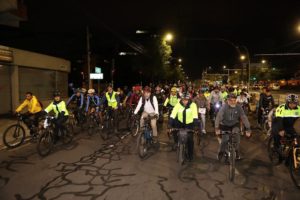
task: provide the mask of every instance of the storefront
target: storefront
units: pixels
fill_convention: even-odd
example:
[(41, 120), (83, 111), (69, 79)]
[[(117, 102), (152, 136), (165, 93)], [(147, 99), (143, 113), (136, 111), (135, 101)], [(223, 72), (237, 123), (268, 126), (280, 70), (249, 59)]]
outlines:
[(0, 100), (1, 98), (0, 115), (12, 112), (24, 98), (25, 93), (29, 91), (35, 95), (43, 102), (47, 102), (52, 98), (52, 94), (55, 89), (61, 91), (62, 95), (66, 97), (68, 88), (68, 74), (70, 71), (70, 61), (63, 59), (45, 55), (4, 46), (0, 46)]

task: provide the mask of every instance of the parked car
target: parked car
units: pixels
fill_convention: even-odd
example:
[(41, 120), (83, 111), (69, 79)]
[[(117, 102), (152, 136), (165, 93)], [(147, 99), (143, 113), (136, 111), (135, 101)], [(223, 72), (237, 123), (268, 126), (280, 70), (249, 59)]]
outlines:
[(272, 84), (271, 85), (271, 89), (274, 90), (280, 90), (280, 85), (278, 83), (274, 83)]

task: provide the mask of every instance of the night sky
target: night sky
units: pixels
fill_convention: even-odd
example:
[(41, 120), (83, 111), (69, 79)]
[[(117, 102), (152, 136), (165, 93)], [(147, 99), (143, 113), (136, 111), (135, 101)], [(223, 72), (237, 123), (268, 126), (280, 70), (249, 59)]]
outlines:
[[(172, 44), (175, 57), (182, 57), (184, 61), (184, 67), (188, 75), (194, 78), (199, 78), (203, 68), (210, 66), (217, 71), (223, 65), (232, 66), (238, 63), (238, 55), (235, 49), (226, 43), (219, 41), (207, 41), (203, 39), (223, 38), (232, 42), (236, 45), (245, 45), (249, 50), (253, 61), (259, 61), (262, 57), (254, 57), (254, 54), (261, 53), (299, 52), (300, 48), (299, 43), (287, 44), (300, 40), (300, 35), (296, 28), (300, 22), (300, 1), (293, 0), (281, 1), (246, 1), (238, 0), (180, 1), (142, 1), (132, 0), (128, 1), (70, 0), (45, 0), (41, 1), (31, 0), (24, 0), (28, 10), (28, 21), (22, 22), (19, 28), (15, 28), (0, 26), (0, 43), (6, 45), (39, 52), (70, 59), (74, 63), (81, 60), (86, 51), (85, 46), (85, 31), (86, 25), (90, 26), (92, 36), (91, 40), (93, 53), (107, 59), (111, 58), (115, 51), (129, 50), (128, 42), (138, 43), (135, 33), (137, 29), (147, 30), (152, 34), (160, 34), (170, 31), (176, 37)], [(300, 65), (299, 57), (271, 57), (273, 64), (284, 67), (289, 66), (295, 69)], [(196, 41), (191, 38), (202, 39)]]

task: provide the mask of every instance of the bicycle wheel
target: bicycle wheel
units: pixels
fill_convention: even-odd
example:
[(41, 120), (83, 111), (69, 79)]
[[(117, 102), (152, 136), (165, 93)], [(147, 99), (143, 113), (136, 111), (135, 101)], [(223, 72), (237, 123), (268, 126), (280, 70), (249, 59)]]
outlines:
[(44, 130), (41, 135), (37, 145), (37, 150), (39, 155), (43, 157), (48, 155), (51, 151), (53, 147), (53, 136), (50, 130)]
[(16, 124), (8, 127), (5, 131), (3, 135), (3, 143), (9, 148), (13, 148), (17, 147), (23, 143), (25, 139), (25, 131), (23, 127), (20, 125)]
[(232, 183), (234, 181), (235, 173), (235, 165), (236, 153), (234, 148), (231, 148), (231, 149), (228, 156), (229, 156), (229, 179)]
[(148, 151), (147, 147), (146, 140), (143, 133), (139, 134), (139, 135), (137, 139), (137, 145), (138, 153), (140, 158), (144, 158), (146, 156), (148, 152), (147, 149)]
[(136, 137), (138, 134), (140, 130), (140, 126), (138, 121), (137, 120), (133, 120), (131, 124), (131, 129), (130, 127), (131, 133), (131, 135), (134, 137)]
[(201, 131), (199, 129), (197, 132), (196, 130), (197, 140), (197, 144), (199, 147), (201, 140), (200, 135), (201, 137), (200, 133), (201, 135)]
[(66, 127), (63, 134), (62, 140), (63, 144), (70, 144), (72, 141), (74, 136), (71, 128), (70, 125), (66, 125)]
[(267, 147), (268, 151), (268, 155), (270, 160), (273, 165), (277, 165), (280, 164), (281, 160), (280, 157), (281, 157), (279, 152), (278, 152), (279, 150), (274, 147), (274, 138), (273, 136), (269, 136), (271, 137), (269, 138)]
[(177, 149), (177, 156), (179, 165), (182, 166), (184, 164), (185, 158), (185, 148), (184, 144), (180, 144), (178, 148)]
[(299, 164), (295, 166), (295, 160), (299, 162), (299, 153), (298, 156), (295, 152), (291, 152), (289, 158), (289, 170), (291, 178), (295, 186), (299, 189), (300, 189), (300, 164)]

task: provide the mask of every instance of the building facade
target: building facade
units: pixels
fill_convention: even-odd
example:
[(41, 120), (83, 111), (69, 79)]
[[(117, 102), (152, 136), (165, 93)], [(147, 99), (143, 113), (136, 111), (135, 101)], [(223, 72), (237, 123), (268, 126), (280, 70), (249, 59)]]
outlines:
[(4, 46), (0, 46), (0, 96), (1, 102), (0, 111), (0, 115), (9, 113), (15, 110), (18, 105), (24, 100), (26, 91), (30, 91), (43, 102), (46, 102), (52, 99), (52, 92), (56, 90), (60, 90), (63, 96), (67, 97), (68, 89), (68, 74), (70, 71), (70, 61), (63, 59), (28, 51), (8, 47)]

